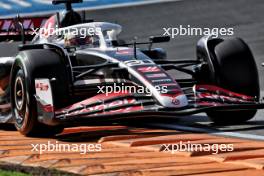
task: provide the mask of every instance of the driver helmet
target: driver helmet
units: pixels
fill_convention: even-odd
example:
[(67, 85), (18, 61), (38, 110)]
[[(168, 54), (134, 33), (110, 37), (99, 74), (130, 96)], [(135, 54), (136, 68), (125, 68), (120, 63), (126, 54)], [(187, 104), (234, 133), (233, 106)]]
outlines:
[(69, 33), (65, 35), (64, 38), (64, 42), (66, 47), (77, 46), (77, 47), (85, 45), (89, 45), (93, 43), (93, 39), (92, 36), (83, 36), (77, 35), (70, 33)]

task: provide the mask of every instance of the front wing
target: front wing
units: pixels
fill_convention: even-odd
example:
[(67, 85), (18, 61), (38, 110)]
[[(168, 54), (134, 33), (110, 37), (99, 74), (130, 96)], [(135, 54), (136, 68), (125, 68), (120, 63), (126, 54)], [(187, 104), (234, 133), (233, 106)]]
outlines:
[[(37, 90), (36, 98), (38, 103), (39, 119), (42, 122), (50, 125), (61, 124), (78, 125), (93, 122), (101, 124), (104, 121), (111, 121), (120, 119), (135, 118), (167, 117), (186, 116), (203, 112), (218, 111), (249, 110), (260, 109), (264, 108), (264, 103), (258, 101), (258, 97), (252, 97), (236, 93), (211, 85), (197, 85), (184, 91), (188, 98), (189, 105), (183, 108), (166, 108), (162, 106), (151, 96), (147, 96), (140, 94), (134, 94), (126, 92), (122, 92), (109, 94), (100, 94), (77, 103), (65, 108), (56, 110), (53, 106), (51, 100), (52, 94), (51, 90), (39, 83), (38, 84), (37, 89), (45, 89), (45, 96), (41, 95), (42, 91)], [(45, 101), (45, 97), (49, 97), (49, 101)]]

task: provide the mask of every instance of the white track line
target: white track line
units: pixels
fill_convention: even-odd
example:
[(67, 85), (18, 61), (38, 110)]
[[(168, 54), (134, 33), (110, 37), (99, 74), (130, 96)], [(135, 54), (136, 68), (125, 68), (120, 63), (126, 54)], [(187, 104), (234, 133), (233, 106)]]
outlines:
[(8, 10), (12, 9), (11, 5), (1, 2), (0, 3), (0, 8), (7, 9)]
[(22, 0), (8, 0), (11, 2), (19, 5), (20, 6), (25, 7), (29, 7), (33, 6), (29, 3)]
[[(33, 0), (34, 2), (42, 4), (50, 5), (52, 2), (52, 0)], [(99, 1), (101, 0), (84, 0), (84, 2), (92, 2)]]
[(246, 134), (234, 132), (223, 132), (211, 129), (209, 129), (193, 127), (178, 125), (169, 124), (151, 123), (152, 124), (147, 124), (154, 127), (159, 127), (178, 130), (184, 131), (195, 132), (209, 133), (208, 134), (220, 136), (231, 137), (247, 139), (256, 140), (264, 140), (264, 136), (257, 135), (251, 134)]
[[(128, 7), (137, 6), (148, 5), (161, 3), (176, 2), (185, 1), (183, 0), (146, 0), (148, 1), (135, 2), (123, 3), (111, 5), (105, 5), (93, 7), (74, 8), (78, 11), (90, 11), (106, 9), (117, 8)], [(53, 10), (49, 11), (36, 12), (30, 13), (21, 13), (20, 15), (21, 17), (26, 16), (42, 16), (47, 15), (58, 12), (56, 11)], [(0, 16), (2, 18), (8, 18), (16, 16), (14, 14), (12, 15)], [(1, 1), (0, 3), (1, 4)], [(0, 6), (1, 8), (1, 5)]]
[(136, 2), (131, 2), (116, 4), (108, 5), (104, 5), (95, 7), (77, 8), (79, 10), (99, 10), (104, 9), (119, 8), (126, 7), (137, 6), (148, 5), (160, 3), (166, 3), (171, 2), (184, 1), (182, 0), (148, 0), (144, 1)]

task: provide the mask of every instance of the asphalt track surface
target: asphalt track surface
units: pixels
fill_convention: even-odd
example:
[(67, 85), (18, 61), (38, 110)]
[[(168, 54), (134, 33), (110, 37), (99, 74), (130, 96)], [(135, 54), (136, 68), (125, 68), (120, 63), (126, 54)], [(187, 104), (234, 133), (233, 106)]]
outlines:
[[(184, 0), (182, 1), (161, 3), (144, 6), (138, 6), (115, 9), (109, 9), (97, 11), (88, 11), (87, 16), (98, 21), (108, 21), (117, 23), (123, 25), (123, 32), (121, 37), (127, 40), (132, 40), (135, 36), (139, 39), (148, 39), (149, 36), (154, 35), (162, 35), (164, 32), (163, 27), (179, 27), (179, 25), (205, 28), (207, 27), (212, 28), (217, 27), (234, 28), (234, 36), (243, 38), (249, 45), (252, 51), (257, 63), (259, 71), (261, 85), (261, 89), (264, 90), (264, 68), (261, 67), (261, 63), (264, 62), (264, 21), (263, 17), (264, 13), (264, 0), (253, 0), (249, 2), (248, 0), (234, 0), (230, 1), (224, 0)], [(218, 131), (238, 132), (248, 134), (264, 135), (264, 111), (260, 110), (253, 120), (247, 124), (224, 127), (217, 127), (212, 124), (204, 114), (200, 114), (195, 116), (178, 118), (174, 123), (176, 125), (184, 125), (204, 128), (202, 129), (209, 128)], [(196, 59), (196, 42), (203, 36), (178, 36), (169, 43), (158, 45), (158, 47), (162, 47), (167, 50), (169, 59), (183, 59), (187, 58)], [(170, 128), (174, 126), (170, 123)]]
[[(181, 1), (169, 2), (149, 5), (138, 6), (99, 10), (87, 11), (87, 17), (100, 21), (114, 22), (123, 26), (122, 38), (128, 40), (132, 40), (135, 36), (141, 40), (147, 39), (150, 35), (162, 35), (164, 32), (163, 27), (177, 27), (180, 25), (205, 28), (206, 27), (212, 28), (217, 27), (234, 28), (234, 36), (241, 37), (249, 44), (258, 65), (262, 92), (264, 89), (264, 66), (262, 69), (261, 64), (264, 60), (264, 1), (262, 0), (234, 0), (230, 1), (224, 0), (185, 0)], [(226, 132), (235, 132), (235, 134), (248, 134), (252, 134), (260, 136), (264, 136), (264, 111), (260, 110), (253, 120), (243, 125), (225, 126), (214, 126), (203, 113), (195, 116), (178, 118), (170, 122), (171, 128), (175, 123), (175, 129), (179, 125), (183, 125), (205, 129), (211, 129), (215, 131)], [(194, 59), (196, 56), (196, 44), (201, 36), (178, 36), (169, 43), (159, 45), (167, 50), (169, 59), (181, 59), (190, 58)], [(0, 53), (6, 56), (8, 55), (5, 49), (6, 47), (0, 47)], [(10, 45), (9, 52), (15, 50), (12, 43)]]

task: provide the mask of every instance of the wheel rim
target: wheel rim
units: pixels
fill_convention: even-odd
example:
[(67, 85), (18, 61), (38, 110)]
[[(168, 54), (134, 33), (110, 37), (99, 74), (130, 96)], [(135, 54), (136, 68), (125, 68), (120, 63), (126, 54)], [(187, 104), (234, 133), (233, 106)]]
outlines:
[(25, 110), (24, 112), (26, 102), (25, 101), (25, 90), (22, 78), (21, 77), (17, 77), (15, 81), (14, 90), (14, 95), (15, 107), (18, 113), (18, 121), (21, 123), (22, 122), (24, 117), (24, 114)]

